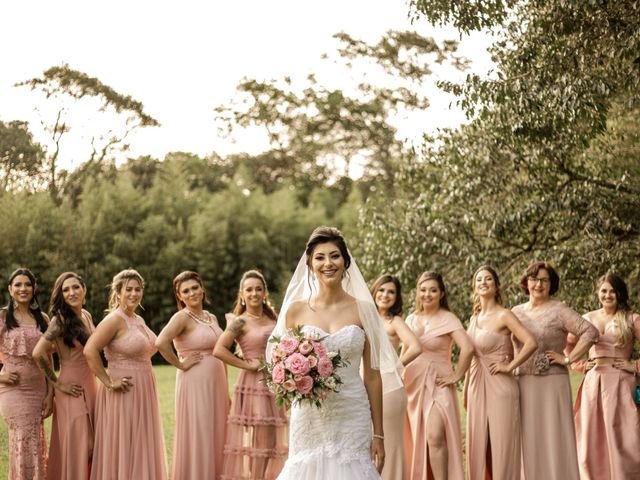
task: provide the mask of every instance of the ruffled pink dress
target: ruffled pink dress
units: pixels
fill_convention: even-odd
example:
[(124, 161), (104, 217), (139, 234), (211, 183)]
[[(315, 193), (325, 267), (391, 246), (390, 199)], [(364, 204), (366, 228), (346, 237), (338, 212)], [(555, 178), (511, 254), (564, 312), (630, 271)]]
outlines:
[[(78, 341), (74, 339), (74, 348), (69, 349), (69, 357), (60, 360), (60, 369), (59, 382), (67, 384), (74, 383), (83, 386), (83, 393), (78, 398), (56, 390), (54, 398), (54, 409), (49, 457), (48, 473), (47, 477), (51, 480), (67, 479), (65, 480), (88, 479), (93, 450), (94, 436), (94, 415), (97, 392), (96, 380), (83, 354), (83, 347)], [(94, 329), (91, 324), (91, 333)], [(62, 344), (62, 339), (57, 340)]]
[(6, 328), (4, 312), (0, 316), (0, 360), (3, 364), (2, 370), (19, 373), (19, 381), (17, 385), (0, 384), (0, 413), (9, 428), (9, 480), (44, 480), (46, 476), (47, 448), (44, 434), (42, 413), (42, 403), (47, 391), (45, 376), (38, 367), (32, 357), (32, 352), (42, 333), (37, 326), (19, 326), (10, 330)]
[(112, 391), (101, 385), (98, 390), (95, 418), (95, 433), (94, 452), (91, 476), (91, 480), (164, 480), (168, 477), (163, 433), (160, 416), (156, 381), (153, 373), (150, 359), (156, 350), (155, 344), (156, 336), (147, 326), (141, 316), (129, 317), (120, 310), (116, 310), (108, 315), (120, 315), (125, 321), (129, 330), (124, 336), (114, 340), (104, 348), (104, 352), (108, 362), (108, 373), (114, 380), (130, 375), (133, 386), (128, 392)]
[(477, 317), (473, 316), (470, 322), (468, 334), (472, 341), (475, 349), (475, 354), (465, 380), (464, 396), (467, 411), (466, 450), (467, 480), (486, 480), (517, 479), (521, 471), (521, 442), (519, 396), (518, 382), (513, 375), (503, 373), (492, 375), (488, 367), (493, 363), (498, 362), (510, 363), (513, 358), (513, 347), (511, 336), (483, 329), (477, 325)]
[[(288, 421), (284, 408), (276, 406), (275, 399), (263, 381), (263, 373), (242, 369), (235, 385), (231, 408), (227, 424), (227, 438), (224, 449), (225, 460), (222, 480), (274, 480), (280, 472), (286, 459), (288, 448)], [(260, 326), (247, 324), (247, 332), (237, 339), (246, 360), (250, 360), (264, 357), (268, 339), (276, 323)]]
[(221, 477), (224, 459), (223, 452), (226, 430), (226, 422), (229, 409), (229, 399), (226, 369), (224, 363), (212, 355), (215, 344), (222, 331), (216, 322), (209, 325), (192, 320), (194, 326), (193, 330), (174, 339), (174, 344), (179, 355), (183, 358), (194, 352), (201, 352), (202, 360), (187, 371), (178, 370), (176, 376), (176, 412), (174, 438), (172, 480), (206, 479), (217, 480)]
[(453, 341), (450, 334), (456, 330), (463, 330), (460, 320), (451, 312), (441, 312), (442, 318), (434, 328), (428, 325), (424, 328), (413, 326), (413, 314), (407, 318), (407, 322), (421, 342), (424, 351), (404, 368), (403, 377), (408, 398), (407, 414), (411, 439), (407, 442), (407, 452), (409, 459), (409, 479), (414, 480), (423, 480), (432, 479), (427, 440), (427, 421), (433, 407), (438, 409), (444, 422), (448, 456), (448, 470), (449, 480), (463, 480), (464, 476), (463, 469), (460, 416), (456, 388), (452, 385), (444, 388), (436, 386), (436, 376), (449, 376), (452, 372), (451, 354)]
[[(586, 373), (578, 391), (574, 408), (579, 464), (581, 480), (615, 480), (640, 479), (640, 412), (632, 397), (637, 383), (636, 375), (609, 365), (597, 365)], [(635, 314), (629, 321), (633, 334), (626, 344), (620, 347), (616, 346), (617, 339), (616, 328), (613, 322), (609, 322), (601, 333), (597, 344), (593, 345), (588, 356), (593, 359), (604, 357), (630, 359), (635, 341), (640, 340), (640, 315)], [(640, 360), (635, 366), (640, 368)], [(586, 319), (591, 320), (587, 314)]]

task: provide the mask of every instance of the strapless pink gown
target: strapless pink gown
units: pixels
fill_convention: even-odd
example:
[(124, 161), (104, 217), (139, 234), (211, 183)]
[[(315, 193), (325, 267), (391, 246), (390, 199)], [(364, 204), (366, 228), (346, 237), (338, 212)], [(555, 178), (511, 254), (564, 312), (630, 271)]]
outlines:
[(74, 340), (74, 348), (70, 350), (69, 358), (62, 360), (59, 381), (66, 384), (75, 383), (83, 386), (83, 394), (78, 397), (74, 397), (56, 390), (54, 400), (54, 412), (52, 425), (48, 472), (48, 479), (53, 480), (67, 479), (65, 480), (88, 479), (93, 450), (94, 436), (94, 415), (97, 392), (96, 380), (83, 354), (83, 346), (78, 342)]
[(32, 352), (42, 333), (37, 326), (18, 327), (8, 330), (5, 325), (4, 316), (0, 316), (0, 360), (3, 364), (2, 370), (17, 372), (19, 376), (19, 383), (15, 385), (0, 384), (0, 414), (7, 424), (9, 432), (9, 480), (45, 480), (46, 474), (47, 450), (43, 426), (42, 403), (47, 391), (45, 377), (32, 358)]
[[(234, 388), (234, 393), (227, 426), (227, 438), (224, 449), (225, 460), (222, 480), (272, 480), (277, 477), (284, 464), (288, 448), (288, 422), (284, 408), (278, 408), (275, 403), (275, 399), (263, 381), (263, 373), (245, 370), (241, 370)], [(247, 332), (237, 340), (246, 360), (264, 358), (267, 341), (276, 323), (262, 326), (248, 326)]]
[[(477, 326), (477, 318), (473, 316), (467, 332), (475, 348), (475, 354), (465, 380), (464, 392), (467, 411), (467, 428), (466, 433), (467, 455), (467, 480), (485, 480), (518, 479), (521, 472), (521, 442), (519, 396), (518, 382), (513, 375), (504, 373), (494, 375), (490, 373), (489, 366), (495, 362), (509, 363), (513, 358), (513, 346), (510, 336), (482, 329)], [(490, 465), (486, 462), (489, 455)]]
[(156, 381), (153, 373), (150, 359), (156, 350), (155, 344), (156, 336), (139, 316), (129, 317), (118, 309), (109, 315), (120, 315), (126, 322), (128, 331), (124, 336), (112, 341), (104, 350), (108, 363), (108, 371), (113, 380), (130, 375), (133, 386), (128, 392), (112, 391), (101, 385), (98, 390), (95, 418), (96, 418), (94, 454), (91, 475), (91, 480), (164, 480), (168, 477), (163, 433), (160, 416)]
[(182, 335), (174, 339), (174, 344), (179, 355), (183, 357), (197, 351), (203, 355), (202, 361), (186, 371), (178, 370), (176, 376), (176, 409), (172, 476), (172, 480), (184, 480), (199, 479), (218, 480), (222, 474), (224, 457), (223, 452), (226, 430), (226, 422), (229, 409), (229, 399), (226, 369), (224, 363), (212, 355), (215, 344), (222, 331), (216, 323), (207, 325), (191, 320), (195, 328), (187, 335)]

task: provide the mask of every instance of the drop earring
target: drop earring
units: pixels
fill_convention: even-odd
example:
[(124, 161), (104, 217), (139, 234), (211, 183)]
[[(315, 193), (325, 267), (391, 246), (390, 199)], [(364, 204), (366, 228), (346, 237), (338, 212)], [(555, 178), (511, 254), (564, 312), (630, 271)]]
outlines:
[(18, 307), (18, 304), (16, 300), (14, 299), (16, 298), (11, 297), (11, 301), (14, 312)]
[(243, 300), (242, 298), (240, 302), (241, 306), (245, 306), (246, 305), (244, 299)]
[(29, 306), (30, 309), (33, 310), (37, 310), (39, 307), (39, 305), (37, 300), (34, 296)]

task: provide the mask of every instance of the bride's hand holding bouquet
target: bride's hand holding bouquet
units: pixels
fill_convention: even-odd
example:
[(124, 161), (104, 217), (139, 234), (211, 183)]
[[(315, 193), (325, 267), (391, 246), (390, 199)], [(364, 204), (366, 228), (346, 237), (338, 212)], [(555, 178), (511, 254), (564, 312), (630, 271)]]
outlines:
[(302, 331), (302, 326), (296, 326), (281, 337), (274, 336), (269, 341), (276, 344), (272, 351), (270, 359), (266, 359), (264, 363), (265, 380), (269, 388), (275, 395), (277, 404), (286, 406), (297, 405), (307, 402), (320, 408), (330, 392), (338, 392), (342, 381), (340, 377), (335, 370), (347, 364), (341, 357), (339, 352), (329, 352), (323, 342), (325, 337)]

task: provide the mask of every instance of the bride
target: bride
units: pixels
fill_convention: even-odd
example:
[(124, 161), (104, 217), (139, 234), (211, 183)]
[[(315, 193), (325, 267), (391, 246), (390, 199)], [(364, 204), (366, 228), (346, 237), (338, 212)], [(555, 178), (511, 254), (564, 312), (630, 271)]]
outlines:
[[(366, 284), (350, 254), (340, 231), (331, 227), (317, 227), (310, 236), (303, 256), (289, 285), (273, 336), (281, 336), (287, 330), (299, 325), (306, 331), (317, 335), (331, 351), (339, 351), (348, 364), (337, 372), (343, 381), (339, 392), (331, 393), (320, 408), (309, 405), (294, 406), (291, 412), (289, 457), (277, 480), (361, 480), (378, 479), (384, 463), (384, 437), (382, 417), (382, 397), (383, 387), (380, 372), (385, 373), (384, 392), (403, 387), (397, 375), (398, 359), (389, 341)], [(272, 343), (268, 343), (267, 358), (271, 358)], [(359, 370), (362, 359), (362, 378)]]

